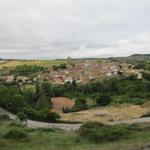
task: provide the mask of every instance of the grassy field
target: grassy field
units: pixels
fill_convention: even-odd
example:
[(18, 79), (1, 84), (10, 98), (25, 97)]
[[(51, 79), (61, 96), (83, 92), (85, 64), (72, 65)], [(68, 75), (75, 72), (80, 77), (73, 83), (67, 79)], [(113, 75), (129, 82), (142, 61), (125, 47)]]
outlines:
[(60, 65), (58, 64), (66, 63), (66, 60), (32, 60), (34, 61), (30, 60), (14, 60), (10, 61), (2, 61), (0, 64), (0, 68), (6, 67), (10, 68), (8, 67), (13, 67), (25, 65), (35, 65), (39, 66), (48, 67), (55, 65)]
[(33, 84), (28, 84), (26, 85), (25, 86), (25, 92), (27, 90), (32, 92), (35, 93), (36, 91), (36, 86)]
[(127, 104), (121, 104), (123, 105), (115, 106), (97, 107), (92, 108), (84, 111), (69, 113), (65, 114), (61, 114), (62, 120), (69, 121), (87, 122), (88, 121), (104, 122), (111, 121), (126, 120), (131, 119), (138, 118), (144, 114), (150, 111), (150, 105), (146, 104), (143, 106)]
[(38, 130), (40, 129), (33, 130), (26, 128), (16, 127), (14, 128), (20, 128), (24, 130), (29, 133), (29, 138), (25, 140), (20, 141), (18, 140), (10, 140), (6, 139), (3, 137), (6, 132), (11, 129), (15, 127), (10, 125), (11, 121), (1, 121), (0, 124), (0, 150), (92, 150), (135, 150), (143, 150), (139, 148), (141, 147), (150, 144), (150, 131), (146, 130), (136, 132), (126, 139), (117, 141), (118, 142), (113, 142), (102, 144), (93, 144), (86, 140), (78, 137), (77, 133), (75, 132), (66, 132), (59, 130), (55, 129), (47, 130)]

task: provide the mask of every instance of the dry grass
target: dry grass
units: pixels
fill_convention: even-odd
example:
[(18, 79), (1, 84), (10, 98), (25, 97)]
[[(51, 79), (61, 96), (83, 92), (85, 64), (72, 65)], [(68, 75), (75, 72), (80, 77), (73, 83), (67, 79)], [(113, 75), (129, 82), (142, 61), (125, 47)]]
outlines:
[(116, 106), (100, 107), (94, 108), (87, 110), (79, 112), (70, 113), (66, 114), (61, 114), (62, 118), (60, 119), (67, 121), (77, 121), (84, 122), (91, 121), (104, 122), (111, 121), (126, 120), (131, 119), (138, 118), (142, 115), (149, 111), (150, 110), (150, 106), (141, 106), (126, 104), (124, 104), (120, 106)]

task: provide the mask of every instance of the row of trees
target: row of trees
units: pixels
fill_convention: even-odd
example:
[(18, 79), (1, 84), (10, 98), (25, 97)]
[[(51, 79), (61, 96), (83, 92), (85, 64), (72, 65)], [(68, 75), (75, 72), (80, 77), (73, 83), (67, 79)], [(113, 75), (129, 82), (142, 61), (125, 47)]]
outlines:
[(55, 65), (51, 67), (55, 70), (62, 69), (67, 69), (67, 65), (65, 64), (61, 64), (59, 65)]
[(10, 74), (17, 75), (15, 76), (26, 75), (27, 76), (31, 74), (39, 72), (44, 71), (47, 69), (41, 66), (31, 65), (32, 66), (26, 65), (22, 65), (24, 66), (18, 66), (11, 70), (10, 69)]

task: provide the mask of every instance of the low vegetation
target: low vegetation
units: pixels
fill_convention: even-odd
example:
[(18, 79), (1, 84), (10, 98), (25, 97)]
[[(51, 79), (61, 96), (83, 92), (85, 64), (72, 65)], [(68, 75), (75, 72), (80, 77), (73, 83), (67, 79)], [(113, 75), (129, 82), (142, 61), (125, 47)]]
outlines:
[(9, 120), (9, 116), (5, 114), (0, 114), (0, 121), (7, 120)]
[(7, 139), (18, 140), (20, 140), (27, 139), (29, 135), (27, 133), (20, 129), (15, 128), (10, 130), (3, 136)]
[(132, 125), (130, 126), (122, 125), (111, 127), (96, 123), (88, 123), (84, 124), (78, 132), (66, 132), (61, 130), (55, 129), (34, 129), (21, 126), (10, 125), (13, 121), (3, 120), (3, 122), (0, 122), (0, 149), (5, 150), (21, 150), (42, 150), (40, 149), (49, 150), (85, 150), (92, 150), (90, 149), (99, 150), (99, 149), (106, 150), (117, 150), (121, 149), (123, 150), (138, 149), (139, 147), (146, 146), (150, 141), (149, 133), (150, 134), (149, 126), (143, 126)]
[[(92, 122), (88, 122), (90, 123), (84, 123), (86, 124), (82, 125), (79, 131), (79, 135), (82, 137), (86, 138), (87, 139), (91, 142), (98, 143), (102, 143), (116, 141), (124, 138), (128, 138), (130, 136), (131, 132), (131, 127), (127, 125), (116, 125), (114, 126), (104, 125), (100, 123)], [(132, 130), (133, 132), (133, 129)]]
[(18, 66), (13, 69), (10, 70), (10, 74), (12, 75), (19, 76), (28, 76), (34, 73), (41, 72), (46, 70), (46, 68), (39, 66), (34, 65), (32, 66), (24, 65), (22, 66)]

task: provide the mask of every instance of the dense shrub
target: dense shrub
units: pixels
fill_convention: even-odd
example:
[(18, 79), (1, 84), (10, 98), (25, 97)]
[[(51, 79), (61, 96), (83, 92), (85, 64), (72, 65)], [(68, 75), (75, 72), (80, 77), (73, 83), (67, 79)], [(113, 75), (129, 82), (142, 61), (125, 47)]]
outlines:
[(40, 128), (36, 130), (38, 130), (38, 131), (47, 133), (51, 132), (55, 132), (57, 130), (53, 128)]
[(17, 88), (18, 87), (11, 86), (13, 87), (1, 86), (0, 87), (0, 106), (6, 109), (7, 110), (12, 112), (15, 113), (19, 111), (25, 106), (25, 102), (23, 96), (22, 96)]
[(120, 95), (118, 96), (113, 96), (111, 104), (115, 104), (113, 105), (119, 104), (128, 103), (129, 99), (128, 95)]
[[(42, 109), (44, 110), (40, 110), (38, 113), (38, 116), (41, 121), (54, 122), (55, 122), (60, 119), (60, 115), (54, 112), (52, 112), (48, 109)], [(37, 119), (38, 119), (38, 118), (37, 117)]]
[(111, 100), (111, 96), (107, 95), (108, 94), (105, 94), (97, 96), (96, 101), (96, 103), (100, 106), (105, 106), (109, 104), (110, 104)]
[(25, 125), (21, 123), (16, 121), (12, 121), (9, 125), (11, 127), (25, 127)]
[(21, 122), (26, 121), (27, 117), (27, 115), (26, 114), (22, 112), (18, 112), (17, 115), (17, 117)]
[(144, 100), (142, 99), (137, 98), (133, 98), (132, 100), (131, 98), (131, 103), (135, 104), (136, 105), (143, 105), (144, 104)]
[(142, 74), (143, 78), (149, 81), (150, 81), (150, 73), (146, 72), (143, 72)]
[(129, 103), (137, 105), (143, 105), (145, 101), (143, 100), (145, 99), (139, 98), (129, 97), (129, 95), (122, 95), (118, 96), (114, 96), (111, 103), (114, 104), (118, 104)]
[(14, 140), (18, 140), (27, 139), (28, 138), (28, 134), (22, 130), (20, 129), (15, 128), (10, 130), (4, 135), (5, 138)]
[(38, 119), (38, 112), (34, 109), (31, 107), (24, 107), (22, 111), (27, 115), (27, 118), (35, 120), (34, 119), (36, 120), (37, 117)]
[(96, 122), (92, 123), (87, 123), (81, 126), (81, 127), (78, 132), (80, 136), (85, 138), (89, 140), (90, 142), (99, 143), (109, 142), (118, 140), (123, 138), (127, 138), (130, 134), (131, 133), (130, 130), (129, 126), (125, 125), (118, 125), (112, 126), (104, 125), (99, 123), (95, 123)]
[(27, 116), (29, 119), (40, 121), (51, 122), (56, 122), (60, 119), (60, 115), (56, 113), (50, 111), (49, 109), (45, 108), (44, 108), (40, 110), (36, 110), (32, 108), (24, 108), (24, 112)]
[(83, 99), (79, 98), (81, 99), (76, 99), (75, 102), (74, 108), (73, 109), (78, 111), (79, 110), (83, 110), (87, 109), (87, 103), (85, 99)]
[(40, 109), (46, 108), (51, 109), (52, 107), (52, 105), (50, 97), (48, 97), (43, 94), (42, 94), (37, 101), (35, 105), (35, 108), (38, 110), (42, 110)]
[(50, 98), (52, 95), (52, 84), (49, 82), (43, 82), (41, 86), (42, 93), (46, 96)]
[(53, 70), (63, 69), (67, 69), (67, 68), (66, 64), (61, 64), (59, 65), (55, 65), (51, 66), (53, 67)]
[(5, 120), (9, 120), (10, 119), (8, 115), (4, 114), (0, 114), (0, 121)]

